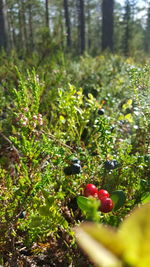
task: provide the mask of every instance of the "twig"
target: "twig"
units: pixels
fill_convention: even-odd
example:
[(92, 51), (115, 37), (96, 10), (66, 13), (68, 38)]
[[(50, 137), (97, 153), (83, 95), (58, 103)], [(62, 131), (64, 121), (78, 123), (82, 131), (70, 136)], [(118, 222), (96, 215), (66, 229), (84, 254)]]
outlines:
[(41, 131), (40, 132), (40, 133), (44, 133), (45, 135), (47, 135), (57, 143), (67, 148), (72, 151), (74, 151), (74, 150), (71, 146), (67, 145), (66, 144), (62, 142), (57, 139), (56, 138), (53, 134), (49, 133), (45, 133), (46, 132), (43, 130)]
[(0, 134), (9, 144), (9, 146), (10, 144), (13, 150), (14, 150), (18, 157), (19, 159), (20, 157), (20, 155), (18, 150), (17, 149), (9, 139), (9, 138), (5, 136), (1, 131)]

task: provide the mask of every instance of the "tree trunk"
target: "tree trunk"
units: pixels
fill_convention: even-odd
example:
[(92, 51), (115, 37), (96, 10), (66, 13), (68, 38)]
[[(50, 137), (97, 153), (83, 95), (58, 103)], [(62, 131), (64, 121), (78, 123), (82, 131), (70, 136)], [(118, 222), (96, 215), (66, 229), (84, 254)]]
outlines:
[(11, 7), (9, 9), (9, 13), (7, 15), (8, 26), (9, 38), (9, 43), (10, 49), (14, 49), (15, 45), (14, 30), (13, 24), (12, 13), (13, 13)]
[(18, 10), (19, 26), (19, 48), (22, 53), (24, 53), (26, 50), (27, 37), (26, 32), (26, 26), (25, 17), (24, 2), (21, 0), (22, 1), (18, 0)]
[(79, 0), (77, 1), (78, 17), (78, 26), (79, 36), (78, 34), (79, 38), (79, 48), (80, 54), (83, 54), (85, 50), (85, 21), (84, 6), (84, 0)]
[(17, 36), (15, 30), (15, 22), (14, 17), (13, 10), (11, 7), (10, 16), (10, 22), (12, 34), (12, 48), (16, 48), (17, 46)]
[(123, 19), (124, 24), (124, 28), (123, 41), (122, 45), (123, 49), (123, 52), (125, 56), (129, 56), (129, 45), (131, 37), (131, 9), (130, 2), (127, 0), (126, 1), (125, 12), (124, 17), (124, 21)]
[(49, 26), (49, 7), (48, 2), (50, 1), (46, 0), (45, 1), (45, 16), (46, 22), (45, 20), (46, 26), (49, 30), (50, 29)]
[(69, 11), (68, 4), (68, 0), (64, 0), (64, 7), (65, 21), (66, 26), (67, 40), (67, 47), (70, 48), (71, 46), (71, 29), (70, 20)]
[(27, 48), (27, 35), (26, 20), (26, 0), (21, 0), (22, 4), (21, 9), (22, 17), (22, 21), (23, 33), (25, 45), (25, 48)]
[(30, 1), (29, 2), (28, 6), (29, 18), (29, 50), (32, 51), (33, 51), (34, 46), (33, 35), (33, 24), (32, 17), (33, 19), (32, 12), (32, 5)]
[(114, 0), (103, 0), (102, 5), (102, 50), (104, 50), (108, 48), (111, 51), (113, 51), (113, 16), (114, 4)]
[(91, 14), (90, 5), (90, 1), (88, 1), (87, 6), (87, 41), (88, 49), (90, 52), (91, 44)]
[(5, 2), (4, 0), (0, 0), (0, 49), (3, 48), (6, 50), (7, 48), (7, 36), (6, 21), (6, 16), (5, 18), (6, 13), (5, 6)]

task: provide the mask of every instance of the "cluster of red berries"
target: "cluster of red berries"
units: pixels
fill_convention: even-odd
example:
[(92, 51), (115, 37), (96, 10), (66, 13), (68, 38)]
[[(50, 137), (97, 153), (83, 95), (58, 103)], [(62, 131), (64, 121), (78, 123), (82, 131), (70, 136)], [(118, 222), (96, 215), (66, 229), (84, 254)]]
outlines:
[(100, 206), (99, 210), (102, 212), (107, 213), (111, 211), (113, 209), (114, 205), (112, 199), (111, 199), (109, 194), (106, 190), (102, 189), (98, 190), (96, 186), (93, 184), (87, 184), (84, 190), (84, 196), (87, 197), (91, 196), (96, 198), (100, 200)]

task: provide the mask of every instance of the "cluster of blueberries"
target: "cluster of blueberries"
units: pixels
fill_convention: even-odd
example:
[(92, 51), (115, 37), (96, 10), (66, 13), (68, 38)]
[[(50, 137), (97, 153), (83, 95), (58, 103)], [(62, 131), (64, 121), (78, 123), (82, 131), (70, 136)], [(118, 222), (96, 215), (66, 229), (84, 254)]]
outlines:
[[(71, 160), (71, 164), (68, 166), (64, 168), (64, 173), (67, 175), (79, 174), (81, 171), (81, 169), (80, 160), (76, 158), (75, 158)], [(105, 169), (108, 170), (112, 170), (118, 167), (118, 163), (117, 160), (113, 159), (114, 160), (106, 160), (104, 164)], [(100, 115), (104, 115), (105, 111), (104, 109), (100, 108), (98, 110), (98, 114)]]
[(118, 167), (118, 161), (114, 159), (112, 160), (106, 160), (104, 164), (105, 168), (105, 169), (110, 170), (112, 170)]
[(76, 158), (75, 158), (71, 160), (71, 164), (68, 166), (64, 168), (64, 173), (67, 175), (79, 174), (81, 171), (81, 169), (80, 160), (79, 160)]
[[(71, 160), (71, 164), (68, 166), (64, 168), (64, 171), (65, 175), (71, 175), (78, 174), (82, 171), (81, 170), (80, 160), (79, 160), (76, 158), (75, 158)], [(118, 161), (114, 159), (112, 160), (106, 160), (104, 164), (105, 169), (108, 170), (112, 170), (118, 167)]]

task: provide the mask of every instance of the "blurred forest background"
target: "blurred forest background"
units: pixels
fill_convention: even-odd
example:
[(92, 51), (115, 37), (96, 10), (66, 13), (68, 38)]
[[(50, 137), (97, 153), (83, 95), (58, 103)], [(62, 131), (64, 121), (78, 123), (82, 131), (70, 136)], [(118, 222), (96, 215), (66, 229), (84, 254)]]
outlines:
[(34, 0), (0, 0), (0, 47), (8, 53), (11, 51), (16, 51), (20, 59), (38, 53), (42, 60), (46, 57), (55, 53), (59, 50), (69, 53), (73, 56), (77, 56), (86, 52), (92, 56), (96, 56), (103, 50), (108, 49), (115, 53), (119, 53), (122, 55), (139, 57), (150, 54), (150, 1), (144, 1), (143, 6), (141, 0), (127, 0), (123, 1), (105, 0)]

